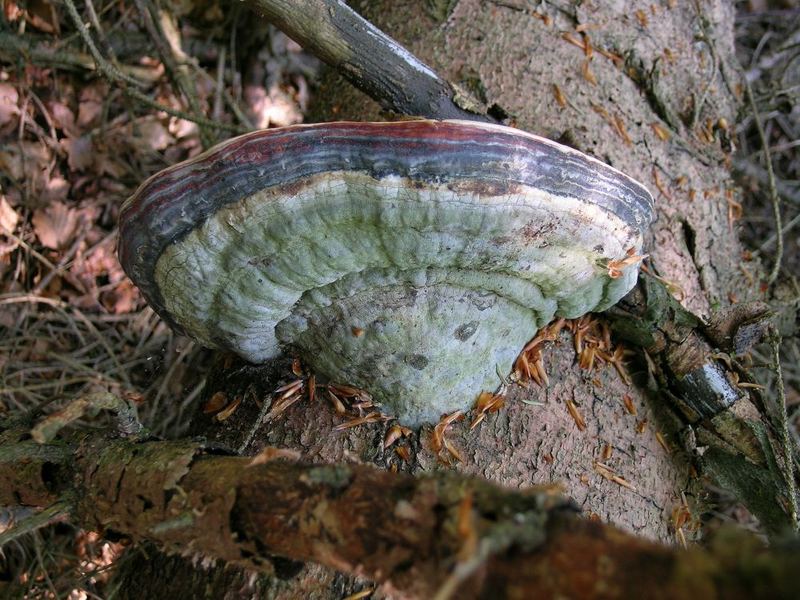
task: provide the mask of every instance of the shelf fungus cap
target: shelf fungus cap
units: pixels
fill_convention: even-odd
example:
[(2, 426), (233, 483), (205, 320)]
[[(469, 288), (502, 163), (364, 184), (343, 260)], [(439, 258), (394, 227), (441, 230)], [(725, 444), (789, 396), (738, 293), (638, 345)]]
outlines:
[(259, 131), (229, 140), (196, 158), (163, 171), (146, 181), (122, 208), (119, 251), (122, 265), (158, 314), (178, 330), (210, 347), (228, 349), (253, 362), (262, 362), (291, 347), (316, 371), (332, 380), (365, 388), (391, 414), (410, 425), (437, 421), (443, 413), (470, 407), (480, 391), (497, 388), (497, 368), (508, 372), (524, 343), (556, 315), (572, 318), (613, 305), (635, 284), (639, 265), (632, 265), (610, 277), (608, 264), (641, 250), (643, 236), (654, 215), (652, 196), (641, 184), (598, 160), (548, 140), (507, 127), (472, 122), (419, 120), (388, 123), (341, 122)]

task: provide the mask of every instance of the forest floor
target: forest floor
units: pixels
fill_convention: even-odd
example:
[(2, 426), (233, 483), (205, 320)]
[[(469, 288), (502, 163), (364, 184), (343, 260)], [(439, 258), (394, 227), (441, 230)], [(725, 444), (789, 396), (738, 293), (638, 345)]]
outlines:
[[(172, 332), (147, 306), (116, 260), (117, 220), (123, 202), (146, 177), (241, 131), (300, 123), (313, 91), (318, 62), (271, 26), (253, 27), (251, 15), (238, 8), (224, 14), (216, 3), (206, 3), (203, 14), (171, 14), (155, 1), (81, 3), (74, 15), (72, 2), (6, 0), (0, 20), (0, 420), (31, 412), (50, 413), (74, 398), (96, 391), (110, 391), (135, 401), (143, 423), (159, 436), (176, 437), (200, 396), (211, 353)], [(742, 6), (737, 25), (739, 58), (753, 90), (757, 112), (747, 108), (731, 129), (731, 142), (738, 149), (734, 166), (746, 195), (735, 224), (752, 255), (761, 259), (767, 272), (777, 259), (777, 235), (766, 156), (770, 157), (782, 215), (782, 290), (797, 302), (800, 263), (800, 8), (768, 9), (753, 1)], [(63, 525), (37, 533), (0, 551), (0, 584), (13, 581), (32, 597), (104, 597), (104, 582), (121, 546)], [(788, 410), (796, 432), (800, 423), (800, 339), (789, 329), (782, 348)], [(769, 148), (766, 155), (755, 119), (760, 119)], [(0, 511), (0, 532), (10, 524)], [(766, 352), (754, 361), (770, 362)]]

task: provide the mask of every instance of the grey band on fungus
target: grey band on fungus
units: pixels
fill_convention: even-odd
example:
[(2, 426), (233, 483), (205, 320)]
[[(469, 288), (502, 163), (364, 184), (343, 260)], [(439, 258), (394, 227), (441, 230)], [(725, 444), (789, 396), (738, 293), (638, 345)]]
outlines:
[(512, 128), (472, 122), (419, 120), (388, 123), (330, 123), (261, 131), (234, 138), (196, 158), (163, 171), (146, 181), (123, 207), (120, 223), (120, 257), (124, 268), (158, 313), (176, 328), (208, 346), (230, 350), (255, 363), (270, 359), (284, 347), (293, 347), (319, 374), (369, 390), (388, 412), (410, 425), (436, 421), (444, 412), (471, 407), (479, 391), (497, 387), (496, 367), (509, 370), (523, 344), (554, 316), (574, 317), (613, 305), (634, 285), (639, 267), (631, 266), (614, 280), (603, 265), (641, 249), (642, 238), (654, 215), (652, 196), (641, 184), (607, 165), (577, 151)]

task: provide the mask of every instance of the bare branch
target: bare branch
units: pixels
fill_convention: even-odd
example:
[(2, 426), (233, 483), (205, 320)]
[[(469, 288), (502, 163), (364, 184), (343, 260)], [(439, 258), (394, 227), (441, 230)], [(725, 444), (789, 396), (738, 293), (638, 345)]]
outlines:
[[(17, 429), (0, 434), (0, 504), (55, 504), (71, 498), (72, 520), (83, 527), (117, 532), (137, 540), (149, 539), (173, 550), (198, 552), (260, 570), (271, 570), (270, 555), (314, 561), (345, 572), (366, 576), (409, 598), (432, 598), (439, 593), (456, 597), (531, 597), (550, 596), (587, 597), (599, 589), (614, 590), (618, 596), (687, 597), (701, 590), (723, 596), (745, 589), (769, 589), (777, 595), (793, 590), (800, 554), (766, 549), (742, 531), (710, 552), (698, 549), (682, 552), (634, 537), (612, 527), (580, 518), (572, 505), (546, 486), (523, 491), (507, 490), (479, 479), (443, 472), (420, 478), (379, 470), (367, 465), (319, 465), (271, 459), (256, 464), (249, 458), (205, 455), (201, 446), (191, 442), (135, 441), (81, 433), (80, 442), (37, 445)], [(768, 569), (740, 569), (742, 565), (770, 564)]]
[(257, 13), (265, 17), (310, 52), (338, 71), (351, 83), (387, 108), (400, 114), (441, 119), (460, 119), (491, 121), (489, 117), (465, 110), (454, 101), (454, 91), (449, 84), (402, 46), (356, 13), (340, 0), (248, 0), (247, 4)]

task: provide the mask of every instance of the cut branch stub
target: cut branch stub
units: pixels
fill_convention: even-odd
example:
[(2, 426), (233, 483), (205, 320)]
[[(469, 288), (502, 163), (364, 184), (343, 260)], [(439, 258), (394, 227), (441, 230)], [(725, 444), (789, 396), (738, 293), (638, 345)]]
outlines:
[(640, 251), (644, 232), (653, 218), (653, 198), (642, 185), (612, 168), (577, 151), (512, 128), (471, 122), (418, 120), (390, 123), (330, 123), (260, 131), (235, 138), (192, 160), (163, 171), (145, 182), (123, 207), (120, 225), (120, 258), (125, 269), (156, 311), (174, 327), (210, 347), (228, 349), (255, 363), (268, 360), (285, 347), (295, 348), (317, 373), (367, 389), (392, 413), (408, 424), (436, 421), (443, 413), (470, 407), (479, 391), (497, 386), (496, 367), (509, 371), (522, 345), (555, 315), (571, 318), (612, 305), (634, 285), (639, 270), (635, 264), (610, 277), (608, 264)]

